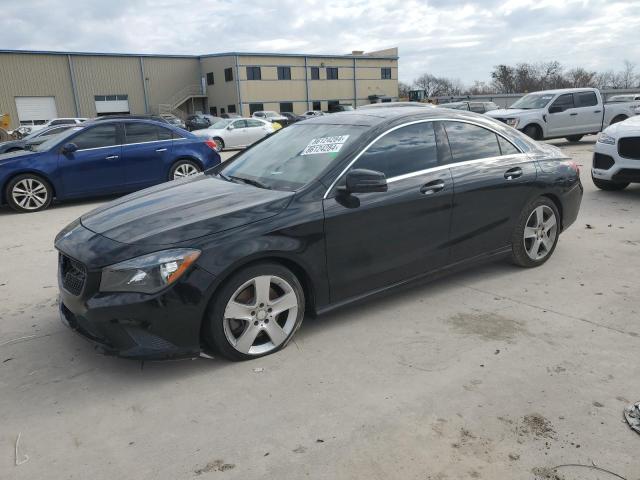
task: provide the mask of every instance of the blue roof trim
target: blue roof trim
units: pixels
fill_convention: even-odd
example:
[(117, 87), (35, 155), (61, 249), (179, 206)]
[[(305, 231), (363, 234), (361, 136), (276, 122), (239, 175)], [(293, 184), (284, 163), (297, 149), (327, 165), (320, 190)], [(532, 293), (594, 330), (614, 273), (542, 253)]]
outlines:
[(343, 55), (329, 54), (325, 55), (319, 54), (270, 53), (242, 52), (231, 52), (196, 55), (164, 54), (126, 53), (90, 52), (64, 51), (33, 50), (0, 49), (0, 53), (11, 54), (30, 54), (53, 55), (101, 56), (128, 57), (144, 57), (167, 58), (182, 58), (197, 59), (215, 57), (238, 56), (291, 57), (310, 58), (361, 59), (385, 59), (398, 60), (399, 56), (361, 55), (355, 55), (349, 54)]

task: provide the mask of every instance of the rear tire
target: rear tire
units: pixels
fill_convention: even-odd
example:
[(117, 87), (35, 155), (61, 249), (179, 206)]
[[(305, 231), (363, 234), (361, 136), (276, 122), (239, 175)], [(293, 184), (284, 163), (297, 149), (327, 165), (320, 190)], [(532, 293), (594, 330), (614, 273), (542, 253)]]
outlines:
[(53, 197), (53, 189), (47, 180), (35, 174), (24, 174), (14, 177), (8, 184), (5, 190), (5, 198), (9, 206), (14, 210), (20, 213), (29, 213), (44, 210), (51, 204)]
[(524, 134), (535, 140), (540, 140), (542, 135), (541, 134), (539, 127), (535, 125), (528, 125), (522, 130)]
[(217, 145), (216, 150), (218, 152), (222, 151), (224, 148), (225, 147), (224, 142), (221, 137), (216, 137), (212, 139), (216, 144)]
[(187, 159), (179, 160), (172, 166), (169, 175), (169, 180), (174, 180), (188, 176), (195, 175), (202, 172), (202, 168), (195, 162)]
[(605, 180), (594, 178), (592, 175), (592, 180), (595, 186), (600, 189), (606, 191), (617, 191), (625, 189), (629, 184), (629, 182), (616, 182)]
[(277, 263), (261, 263), (247, 267), (232, 275), (214, 295), (203, 320), (203, 334), (206, 344), (231, 361), (239, 361), (257, 358), (279, 351), (287, 345), (301, 324), (305, 314), (305, 296), (300, 282), (290, 270)]
[(556, 248), (561, 226), (561, 218), (554, 202), (546, 197), (539, 197), (524, 208), (514, 229), (512, 236), (512, 262), (519, 266), (527, 268), (540, 266), (550, 258)]
[(571, 136), (565, 137), (567, 141), (572, 142), (579, 142), (583, 137), (583, 135), (575, 135)]

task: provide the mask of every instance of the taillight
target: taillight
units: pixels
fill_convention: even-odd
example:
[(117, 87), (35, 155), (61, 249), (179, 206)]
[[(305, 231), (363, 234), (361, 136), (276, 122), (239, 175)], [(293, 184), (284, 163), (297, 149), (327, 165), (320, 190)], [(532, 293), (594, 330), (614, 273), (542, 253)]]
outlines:
[(567, 165), (579, 175), (580, 174), (580, 170), (579, 165), (575, 162), (571, 160), (569, 161), (567, 161)]
[(211, 139), (209, 139), (205, 141), (205, 144), (210, 148), (215, 151), (217, 151), (218, 147), (217, 143), (213, 140)]

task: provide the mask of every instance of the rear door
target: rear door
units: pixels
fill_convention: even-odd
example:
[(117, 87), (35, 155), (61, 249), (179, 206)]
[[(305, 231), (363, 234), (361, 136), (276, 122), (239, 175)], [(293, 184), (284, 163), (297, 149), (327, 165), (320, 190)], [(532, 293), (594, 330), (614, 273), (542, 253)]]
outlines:
[(597, 96), (594, 91), (586, 91), (574, 93), (574, 99), (575, 111), (579, 113), (577, 117), (580, 125), (579, 130), (575, 133), (594, 133), (600, 131), (602, 125), (603, 111), (602, 105), (599, 105)]
[(246, 120), (247, 130), (247, 136), (249, 140), (249, 144), (252, 144), (257, 141), (261, 139), (269, 133), (268, 126), (263, 122), (259, 120), (251, 119)]
[(387, 286), (443, 266), (448, 260), (448, 241), (453, 188), (449, 168), (439, 168), (436, 140), (432, 122), (422, 122), (393, 129), (369, 147), (351, 168), (375, 170), (386, 174), (389, 191), (346, 195), (332, 194), (324, 200), (325, 220), (325, 237), (332, 301), (336, 302)]
[(126, 190), (126, 174), (121, 153), (120, 134), (121, 125), (117, 123), (110, 123), (96, 125), (82, 130), (76, 135), (68, 139), (66, 143), (73, 143), (78, 147), (77, 151), (70, 153), (60, 153), (59, 167), (64, 188), (64, 196), (78, 196), (96, 194), (114, 193)]
[(171, 159), (172, 153), (172, 132), (168, 129), (151, 123), (141, 122), (124, 122), (124, 144), (122, 148), (123, 163), (126, 170), (126, 184), (131, 188), (141, 188), (168, 180), (166, 176), (167, 166)]
[(247, 131), (246, 120), (243, 119), (239, 120), (235, 120), (230, 124), (233, 128), (226, 131), (224, 139), (225, 145), (227, 147), (236, 147), (248, 145), (250, 143), (249, 136)]
[(561, 95), (549, 106), (547, 134), (548, 137), (561, 137), (573, 134), (577, 132), (578, 113), (574, 107), (574, 98), (572, 93)]
[(476, 124), (450, 121), (442, 122), (450, 148), (450, 166), (454, 187), (454, 192), (450, 242), (451, 246), (451, 262), (458, 261), (496, 250), (509, 244), (514, 224), (523, 208), (532, 195), (537, 174), (535, 164), (527, 155), (522, 153), (506, 139), (495, 132)]

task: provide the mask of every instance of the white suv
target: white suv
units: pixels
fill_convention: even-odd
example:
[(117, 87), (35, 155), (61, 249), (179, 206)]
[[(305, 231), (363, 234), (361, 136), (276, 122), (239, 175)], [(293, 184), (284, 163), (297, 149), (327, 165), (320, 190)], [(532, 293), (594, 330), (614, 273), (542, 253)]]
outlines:
[(600, 133), (594, 148), (594, 153), (591, 173), (594, 184), (599, 188), (605, 190), (621, 190), (625, 188), (631, 183), (640, 183), (640, 116), (635, 116), (621, 122), (613, 124)]

